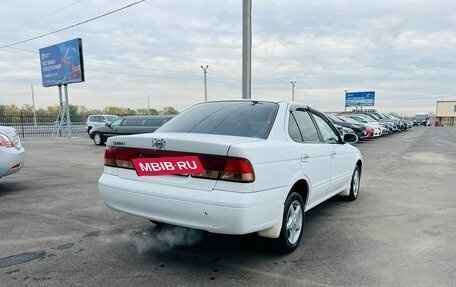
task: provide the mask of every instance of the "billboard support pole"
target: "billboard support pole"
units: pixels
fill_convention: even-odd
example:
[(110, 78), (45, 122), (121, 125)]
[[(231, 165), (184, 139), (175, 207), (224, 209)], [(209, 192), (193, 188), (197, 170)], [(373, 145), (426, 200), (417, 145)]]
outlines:
[(62, 125), (63, 121), (63, 103), (62, 90), (62, 86), (60, 85), (58, 85), (59, 97), (59, 113), (55, 125), (54, 123), (53, 133), (53, 137), (55, 133), (56, 136), (61, 136)]
[(67, 137), (71, 137), (71, 125), (69, 109), (68, 93), (67, 84), (64, 84), (65, 99), (66, 105), (65, 111), (66, 113), (66, 122), (67, 134), (66, 132)]

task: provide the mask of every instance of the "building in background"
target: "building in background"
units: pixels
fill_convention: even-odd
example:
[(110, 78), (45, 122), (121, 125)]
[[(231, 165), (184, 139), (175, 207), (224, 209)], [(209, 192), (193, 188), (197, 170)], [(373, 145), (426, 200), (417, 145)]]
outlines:
[(452, 127), (456, 126), (456, 101), (437, 101), (436, 108), (436, 123), (435, 121), (436, 126), (448, 126)]

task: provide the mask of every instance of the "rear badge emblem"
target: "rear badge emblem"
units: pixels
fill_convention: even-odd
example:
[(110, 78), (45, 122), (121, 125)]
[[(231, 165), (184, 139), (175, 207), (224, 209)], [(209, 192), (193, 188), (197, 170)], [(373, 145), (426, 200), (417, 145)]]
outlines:
[(157, 149), (164, 149), (166, 145), (166, 143), (164, 139), (160, 139), (154, 138), (152, 140), (152, 147), (153, 147)]

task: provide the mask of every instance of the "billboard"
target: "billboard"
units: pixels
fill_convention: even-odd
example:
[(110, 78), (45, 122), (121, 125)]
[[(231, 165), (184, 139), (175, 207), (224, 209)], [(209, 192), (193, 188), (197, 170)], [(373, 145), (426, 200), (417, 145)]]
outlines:
[(62, 43), (39, 49), (41, 67), (42, 81), (44, 87), (54, 86), (80, 82), (84, 82), (84, 72), (82, 46), (82, 39), (77, 38)]
[(374, 106), (375, 102), (375, 91), (367, 91), (365, 92), (347, 92), (345, 98), (345, 105), (346, 107), (359, 106), (363, 107), (364, 106)]

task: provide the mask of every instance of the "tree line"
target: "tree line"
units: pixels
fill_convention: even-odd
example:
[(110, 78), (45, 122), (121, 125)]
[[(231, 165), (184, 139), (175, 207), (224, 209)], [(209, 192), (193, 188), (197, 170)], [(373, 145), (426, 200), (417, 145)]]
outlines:
[[(140, 115), (175, 115), (180, 112), (170, 106), (164, 108), (159, 110), (153, 108), (149, 109), (145, 108), (135, 109), (125, 108), (113, 106), (108, 106), (103, 109), (90, 109), (90, 110), (83, 106), (73, 105), (69, 105), (70, 118), (77, 118), (86, 117), (92, 114), (109, 114), (121, 116)], [(30, 114), (34, 112), (31, 105), (26, 104), (21, 107), (14, 105), (0, 105), (0, 116), (14, 115), (23, 114)], [(59, 115), (59, 106), (57, 105), (55, 106), (49, 106), (45, 108), (40, 108), (35, 110), (35, 115), (40, 116)]]

